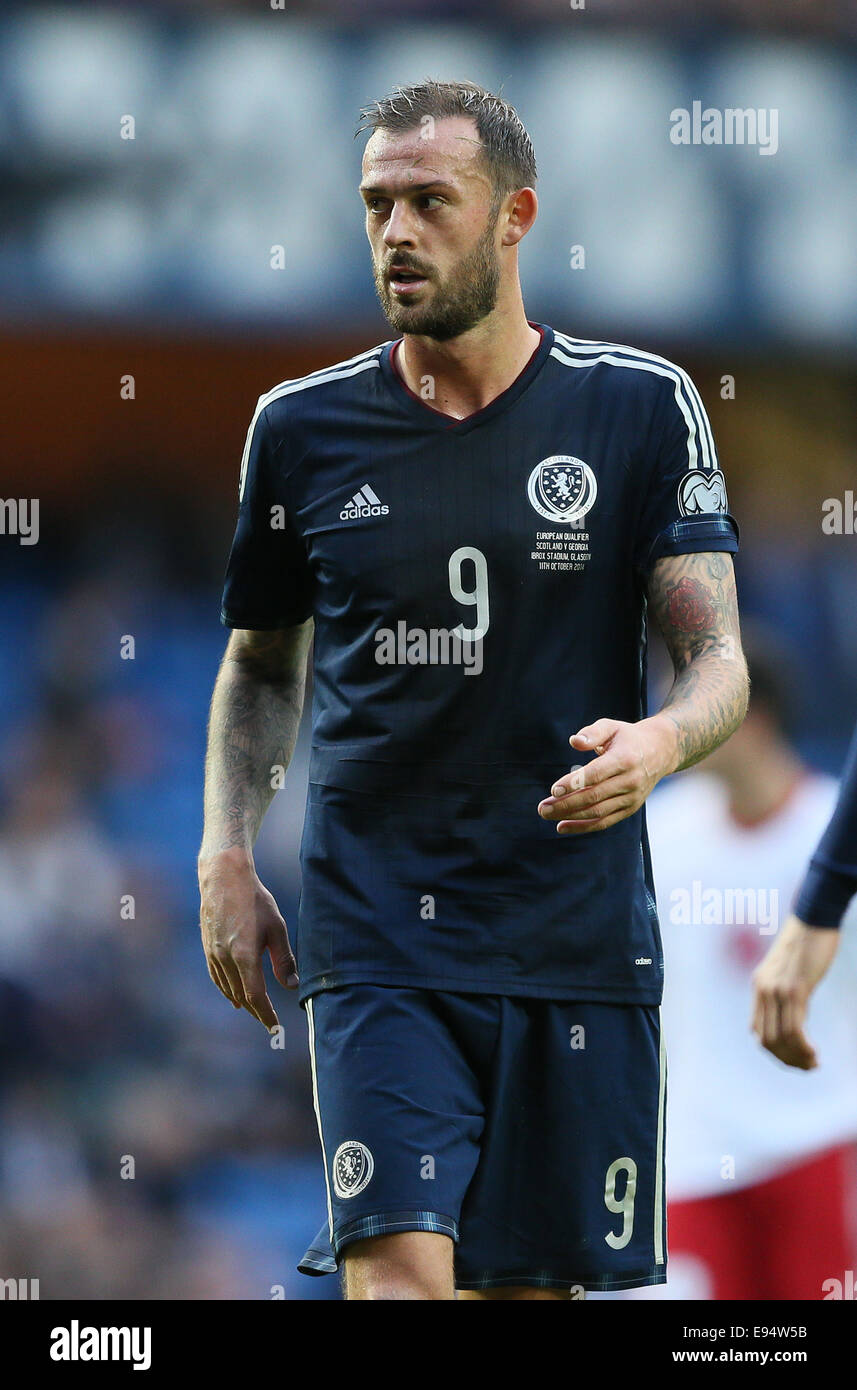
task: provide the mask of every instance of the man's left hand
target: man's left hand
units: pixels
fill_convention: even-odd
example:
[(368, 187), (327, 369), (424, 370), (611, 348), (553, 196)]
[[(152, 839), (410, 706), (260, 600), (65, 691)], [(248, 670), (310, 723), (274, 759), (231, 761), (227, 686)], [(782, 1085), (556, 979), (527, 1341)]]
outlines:
[(635, 723), (603, 718), (583, 728), (569, 739), (575, 751), (594, 751), (597, 756), (585, 766), (574, 768), (554, 784), (548, 797), (538, 805), (541, 818), (557, 822), (558, 834), (582, 834), (605, 829), (634, 814), (642, 805), (658, 781), (676, 768), (677, 728), (668, 717), (656, 715)]

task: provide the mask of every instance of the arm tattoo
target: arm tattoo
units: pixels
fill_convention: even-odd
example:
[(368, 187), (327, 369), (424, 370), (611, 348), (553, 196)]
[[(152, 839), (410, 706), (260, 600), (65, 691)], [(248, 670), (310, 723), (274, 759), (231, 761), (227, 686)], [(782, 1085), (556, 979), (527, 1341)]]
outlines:
[(734, 732), (746, 714), (749, 689), (746, 666), (741, 648), (734, 572), (731, 556), (718, 551), (661, 558), (654, 566), (648, 581), (648, 598), (672, 660), (675, 678), (661, 710), (675, 724), (679, 737), (679, 770), (699, 762)]
[(251, 850), (273, 795), (272, 777), (275, 767), (287, 768), (293, 754), (302, 712), (308, 651), (314, 624), (310, 621), (298, 627), (274, 632), (238, 631), (232, 634), (215, 683), (210, 712), (205, 774), (205, 826), (201, 856), (237, 846)]

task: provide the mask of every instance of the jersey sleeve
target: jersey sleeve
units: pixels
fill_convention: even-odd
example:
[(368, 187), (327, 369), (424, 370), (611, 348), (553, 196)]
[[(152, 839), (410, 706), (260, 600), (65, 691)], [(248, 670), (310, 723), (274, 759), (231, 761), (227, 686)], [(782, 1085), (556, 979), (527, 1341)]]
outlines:
[(227, 565), (221, 608), (221, 620), (227, 627), (254, 630), (279, 629), (303, 623), (312, 613), (312, 577), (304, 544), (285, 503), (284, 490), (277, 480), (274, 444), (266, 410), (258, 410), (249, 429), (242, 460), (238, 520)]
[(812, 859), (795, 901), (794, 912), (806, 925), (839, 928), (850, 900), (857, 894), (857, 728), (855, 728), (834, 813)]
[(687, 375), (676, 367), (661, 380), (659, 400), (650, 431), (648, 485), (640, 510), (634, 558), (635, 567), (646, 575), (661, 556), (716, 550), (734, 553), (738, 548), (738, 526), (728, 510), (725, 479), (719, 466), (710, 424), (696, 387)]

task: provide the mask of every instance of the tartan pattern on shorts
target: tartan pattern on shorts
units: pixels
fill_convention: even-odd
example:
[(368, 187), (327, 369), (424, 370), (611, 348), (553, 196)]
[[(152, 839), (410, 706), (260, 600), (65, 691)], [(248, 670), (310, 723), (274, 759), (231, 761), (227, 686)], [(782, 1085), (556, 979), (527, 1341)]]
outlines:
[(347, 1245), (366, 1238), (405, 1231), (423, 1231), (447, 1235), (457, 1242), (459, 1238), (457, 1221), (446, 1215), (430, 1211), (410, 1210), (406, 1211), (384, 1212), (360, 1217), (341, 1224), (334, 1231), (333, 1254), (313, 1248), (308, 1251), (301, 1263), (303, 1270), (321, 1273), (332, 1273), (336, 1271), (342, 1251)]

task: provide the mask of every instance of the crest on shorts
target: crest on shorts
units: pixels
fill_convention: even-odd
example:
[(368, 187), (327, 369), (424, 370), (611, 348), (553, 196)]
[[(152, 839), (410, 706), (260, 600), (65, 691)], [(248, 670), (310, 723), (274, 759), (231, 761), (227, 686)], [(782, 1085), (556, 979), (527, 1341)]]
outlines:
[(682, 515), (689, 516), (705, 513), (725, 513), (727, 509), (727, 499), (724, 475), (719, 469), (712, 470), (692, 469), (683, 476), (678, 487), (678, 503)]
[(596, 499), (597, 483), (594, 473), (588, 464), (576, 457), (559, 455), (550, 457), (538, 463), (529, 476), (527, 490), (530, 503), (539, 514), (550, 520), (567, 524), (575, 522), (589, 511)]
[(361, 1141), (349, 1140), (341, 1144), (334, 1155), (332, 1167), (333, 1188), (337, 1196), (344, 1199), (352, 1198), (364, 1190), (371, 1179), (374, 1171), (374, 1160), (370, 1150)]

